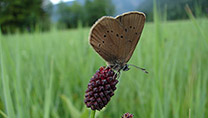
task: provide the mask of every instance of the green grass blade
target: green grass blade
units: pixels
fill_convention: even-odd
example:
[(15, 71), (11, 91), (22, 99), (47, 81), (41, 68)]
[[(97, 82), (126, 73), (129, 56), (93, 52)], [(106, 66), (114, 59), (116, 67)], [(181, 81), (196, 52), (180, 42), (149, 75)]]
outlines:
[(206, 46), (208, 46), (208, 35), (204, 33), (202, 29), (201, 29), (194, 16), (188, 4), (185, 6), (185, 9), (189, 17), (193, 23), (194, 25), (200, 33), (202, 36), (202, 37), (205, 41)]
[(45, 94), (45, 98), (44, 111), (44, 118), (49, 118), (50, 110), (51, 103), (52, 99), (53, 85), (53, 62), (54, 64), (53, 60), (54, 59), (51, 60), (50, 71), (49, 86), (46, 90)]
[(13, 106), (13, 104), (10, 91), (11, 91), (9, 85), (9, 78), (6, 73), (5, 71), (6, 67), (4, 65), (4, 60), (2, 48), (2, 41), (0, 38), (0, 54), (1, 58), (0, 56), (1, 71), (1, 78), (3, 89), (4, 98), (6, 110), (6, 114), (7, 113), (9, 118), (15, 118), (15, 114)]
[(1, 110), (0, 109), (0, 113), (4, 118), (8, 118), (8, 116)]
[(62, 95), (61, 98), (62, 99), (64, 103), (66, 103), (68, 109), (72, 117), (73, 118), (80, 118), (81, 113), (79, 113), (81, 112), (77, 110), (73, 104), (70, 99), (69, 99), (64, 95)]

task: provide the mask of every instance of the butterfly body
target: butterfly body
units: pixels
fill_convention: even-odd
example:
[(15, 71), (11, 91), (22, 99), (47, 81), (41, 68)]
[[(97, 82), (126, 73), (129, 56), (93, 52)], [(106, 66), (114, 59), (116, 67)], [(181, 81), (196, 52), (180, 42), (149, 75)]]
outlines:
[(144, 26), (145, 20), (145, 16), (143, 13), (134, 11), (136, 12), (128, 12), (118, 16), (114, 18), (114, 17), (105, 16), (99, 19), (92, 27), (90, 33), (89, 40), (91, 45), (94, 49), (107, 63), (113, 69), (118, 71), (123, 70), (125, 71), (129, 69), (127, 63), (130, 59), (134, 51), (139, 40)]
[(122, 70), (125, 71), (129, 70), (127, 63), (123, 62), (121, 62), (116, 60), (113, 62), (107, 62), (107, 65), (114, 69), (114, 70), (118, 71)]

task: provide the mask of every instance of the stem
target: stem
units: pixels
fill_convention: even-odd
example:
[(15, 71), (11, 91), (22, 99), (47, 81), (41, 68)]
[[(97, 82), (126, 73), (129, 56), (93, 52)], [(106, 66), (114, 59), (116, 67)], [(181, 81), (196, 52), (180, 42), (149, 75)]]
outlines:
[(95, 116), (96, 110), (91, 110), (91, 118), (95, 118)]

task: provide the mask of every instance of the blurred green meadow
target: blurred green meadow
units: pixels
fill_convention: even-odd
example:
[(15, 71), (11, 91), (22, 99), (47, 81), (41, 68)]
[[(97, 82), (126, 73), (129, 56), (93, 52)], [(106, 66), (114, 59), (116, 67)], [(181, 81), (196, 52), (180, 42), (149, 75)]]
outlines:
[[(133, 113), (135, 118), (208, 118), (208, 50), (208, 19), (191, 20), (171, 21), (150, 23), (146, 23), (140, 40), (134, 53), (129, 63), (146, 68), (149, 74), (143, 72), (132, 67), (128, 72), (122, 72), (115, 94), (105, 109), (97, 112), (98, 118), (120, 118), (126, 112)], [(84, 95), (89, 81), (92, 76), (100, 66), (106, 65), (103, 59), (98, 56), (88, 43), (89, 28), (82, 28), (81, 26), (76, 29), (65, 30), (59, 31), (55, 29), (49, 32), (41, 33), (41, 32), (7, 35), (0, 35), (0, 118), (88, 118), (90, 111), (85, 107), (84, 100)]]

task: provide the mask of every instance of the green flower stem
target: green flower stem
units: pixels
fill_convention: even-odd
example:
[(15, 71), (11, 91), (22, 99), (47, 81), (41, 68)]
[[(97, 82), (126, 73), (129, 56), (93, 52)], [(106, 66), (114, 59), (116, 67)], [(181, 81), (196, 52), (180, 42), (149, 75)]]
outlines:
[(91, 118), (95, 118), (95, 116), (96, 110), (91, 110)]

